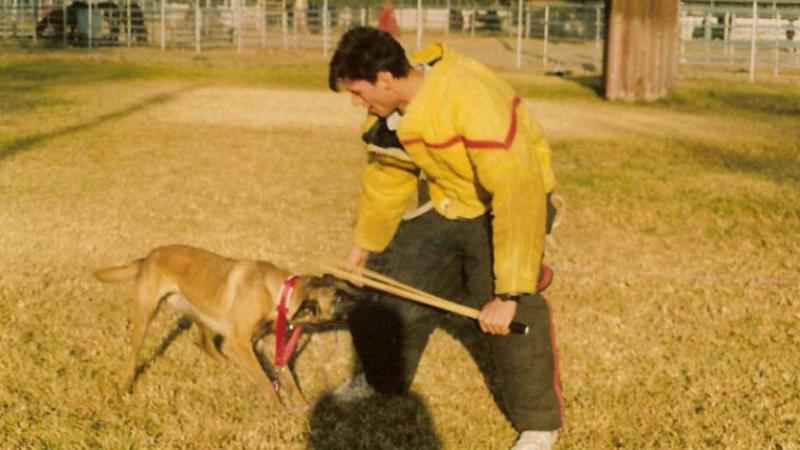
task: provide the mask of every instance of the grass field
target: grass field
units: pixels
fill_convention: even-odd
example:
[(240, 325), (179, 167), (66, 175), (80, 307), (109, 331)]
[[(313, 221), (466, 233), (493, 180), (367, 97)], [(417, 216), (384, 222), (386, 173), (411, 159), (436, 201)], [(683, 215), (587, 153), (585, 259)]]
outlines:
[[(119, 397), (116, 387), (126, 355), (130, 285), (104, 286), (90, 278), (92, 269), (128, 261), (163, 243), (189, 243), (232, 257), (268, 259), (292, 269), (315, 273), (321, 260), (342, 258), (349, 246), (364, 154), (357, 142), (361, 114), (346, 96), (325, 91), (325, 64), (311, 55), (274, 53), (237, 56), (136, 50), (54, 51), (2, 49), (0, 65), (0, 448), (392, 448), (505, 449), (516, 435), (488, 396), (479, 370), (456, 339), (438, 330), (428, 347), (410, 396), (367, 400), (346, 408), (324, 399), (325, 393), (349, 377), (354, 359), (346, 331), (318, 334), (296, 363), (301, 384), (311, 398), (323, 398), (315, 410), (292, 415), (269, 409), (238, 368), (207, 359), (171, 312), (162, 313), (151, 328), (144, 352), (149, 359), (132, 396)], [(565, 79), (502, 71), (525, 97), (553, 144), (555, 170), (568, 208), (546, 258), (557, 272), (549, 294), (556, 316), (567, 417), (559, 449), (721, 448), (800, 449), (800, 93), (795, 80), (752, 84), (731, 80), (683, 77), (671, 98), (652, 104), (609, 104), (598, 99), (596, 78)]]

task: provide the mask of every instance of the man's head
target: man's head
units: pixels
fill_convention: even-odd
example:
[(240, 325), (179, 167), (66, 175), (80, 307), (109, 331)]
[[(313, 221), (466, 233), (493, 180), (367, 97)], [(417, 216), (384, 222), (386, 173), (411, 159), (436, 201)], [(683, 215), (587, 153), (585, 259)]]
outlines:
[(403, 103), (397, 92), (391, 89), (393, 81), (407, 76), (411, 72), (411, 68), (403, 48), (390, 34), (374, 28), (366, 27), (356, 27), (345, 33), (340, 40), (329, 66), (329, 87), (334, 91), (339, 91), (340, 83), (351, 93), (354, 104), (367, 108), (370, 113), (386, 118)]

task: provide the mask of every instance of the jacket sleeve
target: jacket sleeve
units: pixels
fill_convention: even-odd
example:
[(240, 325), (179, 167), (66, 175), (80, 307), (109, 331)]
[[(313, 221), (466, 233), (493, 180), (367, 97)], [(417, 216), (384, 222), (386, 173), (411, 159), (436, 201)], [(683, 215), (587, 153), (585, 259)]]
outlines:
[(525, 120), (531, 131), (531, 139), (534, 150), (538, 158), (544, 185), (544, 192), (549, 193), (555, 189), (557, 182), (551, 164), (551, 149), (542, 129), (540, 125), (531, 117), (528, 109), (524, 107), (523, 116), (519, 118)]
[(374, 252), (382, 251), (392, 239), (407, 207), (416, 192), (417, 180), (417, 169), (412, 163), (383, 155), (370, 154), (368, 163), (362, 178), (362, 188), (355, 231), (355, 244), (363, 249)]
[(498, 99), (490, 93), (473, 90), (472, 95), (467, 98), (463, 97), (455, 107), (458, 132), (462, 136), (477, 177), (479, 184), (491, 194), (495, 287), (495, 293), (536, 293), (537, 280), (544, 244), (546, 210), (544, 182), (539, 159), (533, 142), (528, 120), (520, 120), (519, 114), (528, 114), (518, 97), (513, 102)]

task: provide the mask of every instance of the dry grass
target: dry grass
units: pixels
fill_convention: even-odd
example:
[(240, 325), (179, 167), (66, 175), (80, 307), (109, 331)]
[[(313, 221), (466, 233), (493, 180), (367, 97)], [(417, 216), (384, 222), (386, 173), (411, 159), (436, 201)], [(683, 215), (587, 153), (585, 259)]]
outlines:
[[(181, 241), (232, 256), (270, 259), (287, 267), (313, 273), (319, 260), (343, 255), (349, 247), (363, 153), (357, 143), (360, 116), (345, 95), (284, 89), (308, 85), (325, 67), (277, 55), (274, 70), (259, 54), (233, 63), (223, 54), (196, 61), (189, 53), (123, 52), (0, 55), (0, 424), (0, 448), (507, 448), (515, 434), (486, 394), (480, 373), (461, 345), (443, 331), (434, 334), (410, 397), (370, 400), (347, 409), (325, 401), (313, 412), (286, 416), (268, 408), (237, 368), (209, 360), (176, 325), (177, 316), (167, 312), (154, 322), (144, 351), (151, 358), (131, 397), (118, 397), (116, 386), (127, 350), (127, 286), (102, 286), (89, 277), (91, 269), (138, 257), (154, 246)], [(527, 80), (507, 73), (525, 92), (536, 93), (547, 85), (562, 96), (528, 99), (554, 144), (556, 168), (569, 212), (556, 234), (559, 245), (547, 255), (558, 275), (548, 296), (555, 306), (568, 417), (559, 448), (800, 448), (800, 379), (798, 372), (800, 189), (800, 96), (791, 85), (683, 80), (675, 97), (655, 105), (604, 104), (593, 97), (590, 80), (562, 80), (533, 75)], [(320, 334), (298, 361), (298, 375), (309, 396), (317, 398), (350, 375), (352, 358), (347, 332)]]

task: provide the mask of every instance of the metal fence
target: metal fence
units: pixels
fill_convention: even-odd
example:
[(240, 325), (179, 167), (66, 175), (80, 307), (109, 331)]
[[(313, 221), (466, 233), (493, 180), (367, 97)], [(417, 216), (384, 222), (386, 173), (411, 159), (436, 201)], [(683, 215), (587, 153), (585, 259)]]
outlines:
[(684, 2), (681, 6), (679, 16), (680, 31), (679, 64), (688, 65), (699, 65), (747, 70), (752, 80), (757, 69), (767, 69), (777, 76), (784, 70), (800, 69), (800, 0), (763, 0), (755, 1), (716, 0), (704, 2)]
[[(258, 49), (318, 49), (325, 58), (340, 35), (354, 25), (377, 25), (381, 7), (338, 4), (336, 0), (84, 0), (0, 0), (0, 40), (20, 40), (44, 45), (111, 46), (152, 46), (162, 48), (191, 48), (198, 52), (211, 48)], [(486, 7), (459, 1), (457, 6), (443, 0), (419, 2), (407, 0), (394, 2), (394, 16), (408, 46), (420, 46), (432, 40), (465, 42), (475, 38), (490, 37), (501, 42), (503, 47), (484, 56), (490, 63), (505, 66), (547, 68), (595, 72), (601, 69), (605, 12), (603, 2), (571, 4), (557, 2), (506, 0), (506, 6)], [(769, 68), (777, 75), (788, 69), (800, 69), (800, 0), (761, 0), (754, 2), (730, 0), (683, 0), (679, 11), (679, 64), (748, 69)]]

